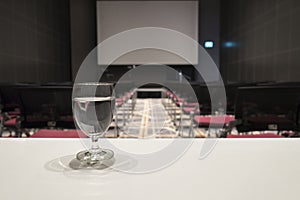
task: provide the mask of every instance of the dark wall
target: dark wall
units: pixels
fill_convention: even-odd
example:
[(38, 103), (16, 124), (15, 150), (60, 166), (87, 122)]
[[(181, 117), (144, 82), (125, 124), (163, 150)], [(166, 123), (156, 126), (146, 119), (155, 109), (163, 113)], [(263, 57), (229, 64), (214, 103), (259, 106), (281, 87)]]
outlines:
[(96, 0), (70, 0), (71, 24), (71, 40), (72, 54), (72, 76), (74, 80), (78, 70), (83, 61), (90, 51), (96, 47), (97, 43), (96, 14)]
[[(220, 8), (221, 0), (199, 0), (199, 44), (203, 47), (205, 41), (209, 40), (214, 42), (214, 47), (210, 49), (206, 49), (207, 52), (211, 57), (218, 68), (220, 69)], [(195, 70), (195, 81), (204, 83), (205, 82), (201, 75), (197, 72)], [(215, 76), (209, 77), (205, 77), (209, 79), (212, 81), (215, 81), (219, 79), (219, 75)]]
[(204, 45), (204, 41), (209, 40), (215, 41), (214, 42), (214, 48), (210, 49), (206, 49), (218, 67), (219, 67), (220, 42), (220, 0), (200, 0), (199, 3), (200, 8), (199, 9), (199, 42), (202, 46)]
[(300, 0), (222, 0), (221, 5), (221, 40), (222, 44), (221, 53), (221, 66), (223, 78), (229, 81), (266, 81), (270, 80), (281, 81), (300, 81)]
[(70, 71), (70, 33), (69, 28), (70, 24), (69, 19), (69, 0), (13, 0), (11, 1), (0, 1), (0, 82), (36, 82), (59, 81), (67, 81), (71, 80)]

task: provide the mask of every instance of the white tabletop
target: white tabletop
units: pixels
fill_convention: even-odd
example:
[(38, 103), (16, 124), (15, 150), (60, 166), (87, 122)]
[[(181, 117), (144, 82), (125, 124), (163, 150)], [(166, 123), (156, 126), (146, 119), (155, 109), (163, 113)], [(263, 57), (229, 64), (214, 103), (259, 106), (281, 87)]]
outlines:
[[(33, 200), (76, 199), (81, 200), (86, 199), (91, 200), (96, 199), (111, 200), (118, 199), (139, 200), (168, 199), (172, 200), (179, 199), (197, 200), (201, 199), (230, 200), (280, 200), (284, 199), (293, 200), (299, 200), (300, 176), (300, 139), (268, 139), (264, 140), (250, 139), (229, 139), (219, 140), (212, 152), (205, 159), (199, 160), (199, 153), (204, 140), (196, 140), (183, 156), (172, 165), (164, 169), (150, 173), (134, 174), (121, 172), (110, 168), (102, 171), (93, 170), (77, 171), (69, 169), (65, 162), (73, 154), (83, 149), (82, 141), (76, 139), (0, 139), (0, 200), (7, 200)], [(149, 147), (168, 142), (168, 140), (159, 139), (151, 140), (125, 139), (112, 139), (115, 145), (121, 147), (130, 147), (130, 151), (135, 152), (142, 146)]]

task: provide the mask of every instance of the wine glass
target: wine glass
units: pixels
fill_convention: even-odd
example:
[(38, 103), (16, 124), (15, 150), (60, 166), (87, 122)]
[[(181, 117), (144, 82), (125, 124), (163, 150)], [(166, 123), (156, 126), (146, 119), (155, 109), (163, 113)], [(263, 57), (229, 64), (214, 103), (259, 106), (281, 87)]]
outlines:
[(103, 149), (99, 147), (98, 143), (98, 139), (104, 135), (112, 121), (113, 117), (114, 110), (115, 104), (115, 97), (113, 85), (112, 83), (79, 83), (74, 85), (73, 92), (72, 103), (73, 101), (73, 112), (76, 124), (79, 129), (85, 134), (90, 137), (92, 142), (91, 147), (89, 150), (82, 151), (77, 154), (76, 158), (81, 162), (88, 165), (88, 166), (101, 165), (102, 161), (108, 160), (113, 158), (114, 154), (111, 150), (107, 149)]

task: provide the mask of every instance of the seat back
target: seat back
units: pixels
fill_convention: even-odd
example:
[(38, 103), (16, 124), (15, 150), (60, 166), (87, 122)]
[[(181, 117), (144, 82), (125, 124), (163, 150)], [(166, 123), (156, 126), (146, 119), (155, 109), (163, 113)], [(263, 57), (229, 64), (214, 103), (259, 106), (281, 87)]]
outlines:
[(300, 87), (296, 86), (277, 86), (275, 85), (273, 86), (240, 87), (238, 90), (237, 98), (235, 108), (235, 117), (241, 121), (241, 124), (237, 126), (239, 132), (259, 131), (270, 130), (275, 130), (279, 131), (290, 130), (295, 131), (299, 129), (299, 124), (297, 121), (297, 111), (299, 107), (300, 97)]
[(20, 127), (27, 128), (52, 127), (72, 128), (75, 127), (72, 115), (72, 86), (37, 86), (39, 87), (34, 87), (18, 88), (19, 93), (21, 98), (22, 104), (23, 109), (22, 110), (23, 119)]

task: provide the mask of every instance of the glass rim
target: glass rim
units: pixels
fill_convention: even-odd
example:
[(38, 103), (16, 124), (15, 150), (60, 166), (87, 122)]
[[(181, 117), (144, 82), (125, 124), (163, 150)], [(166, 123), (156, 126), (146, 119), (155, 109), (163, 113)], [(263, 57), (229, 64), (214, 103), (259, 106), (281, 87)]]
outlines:
[(107, 86), (113, 86), (114, 84), (115, 83), (103, 82), (84, 82), (82, 83), (74, 83), (74, 85), (83, 86), (89, 86), (87, 85), (98, 86), (104, 85)]

